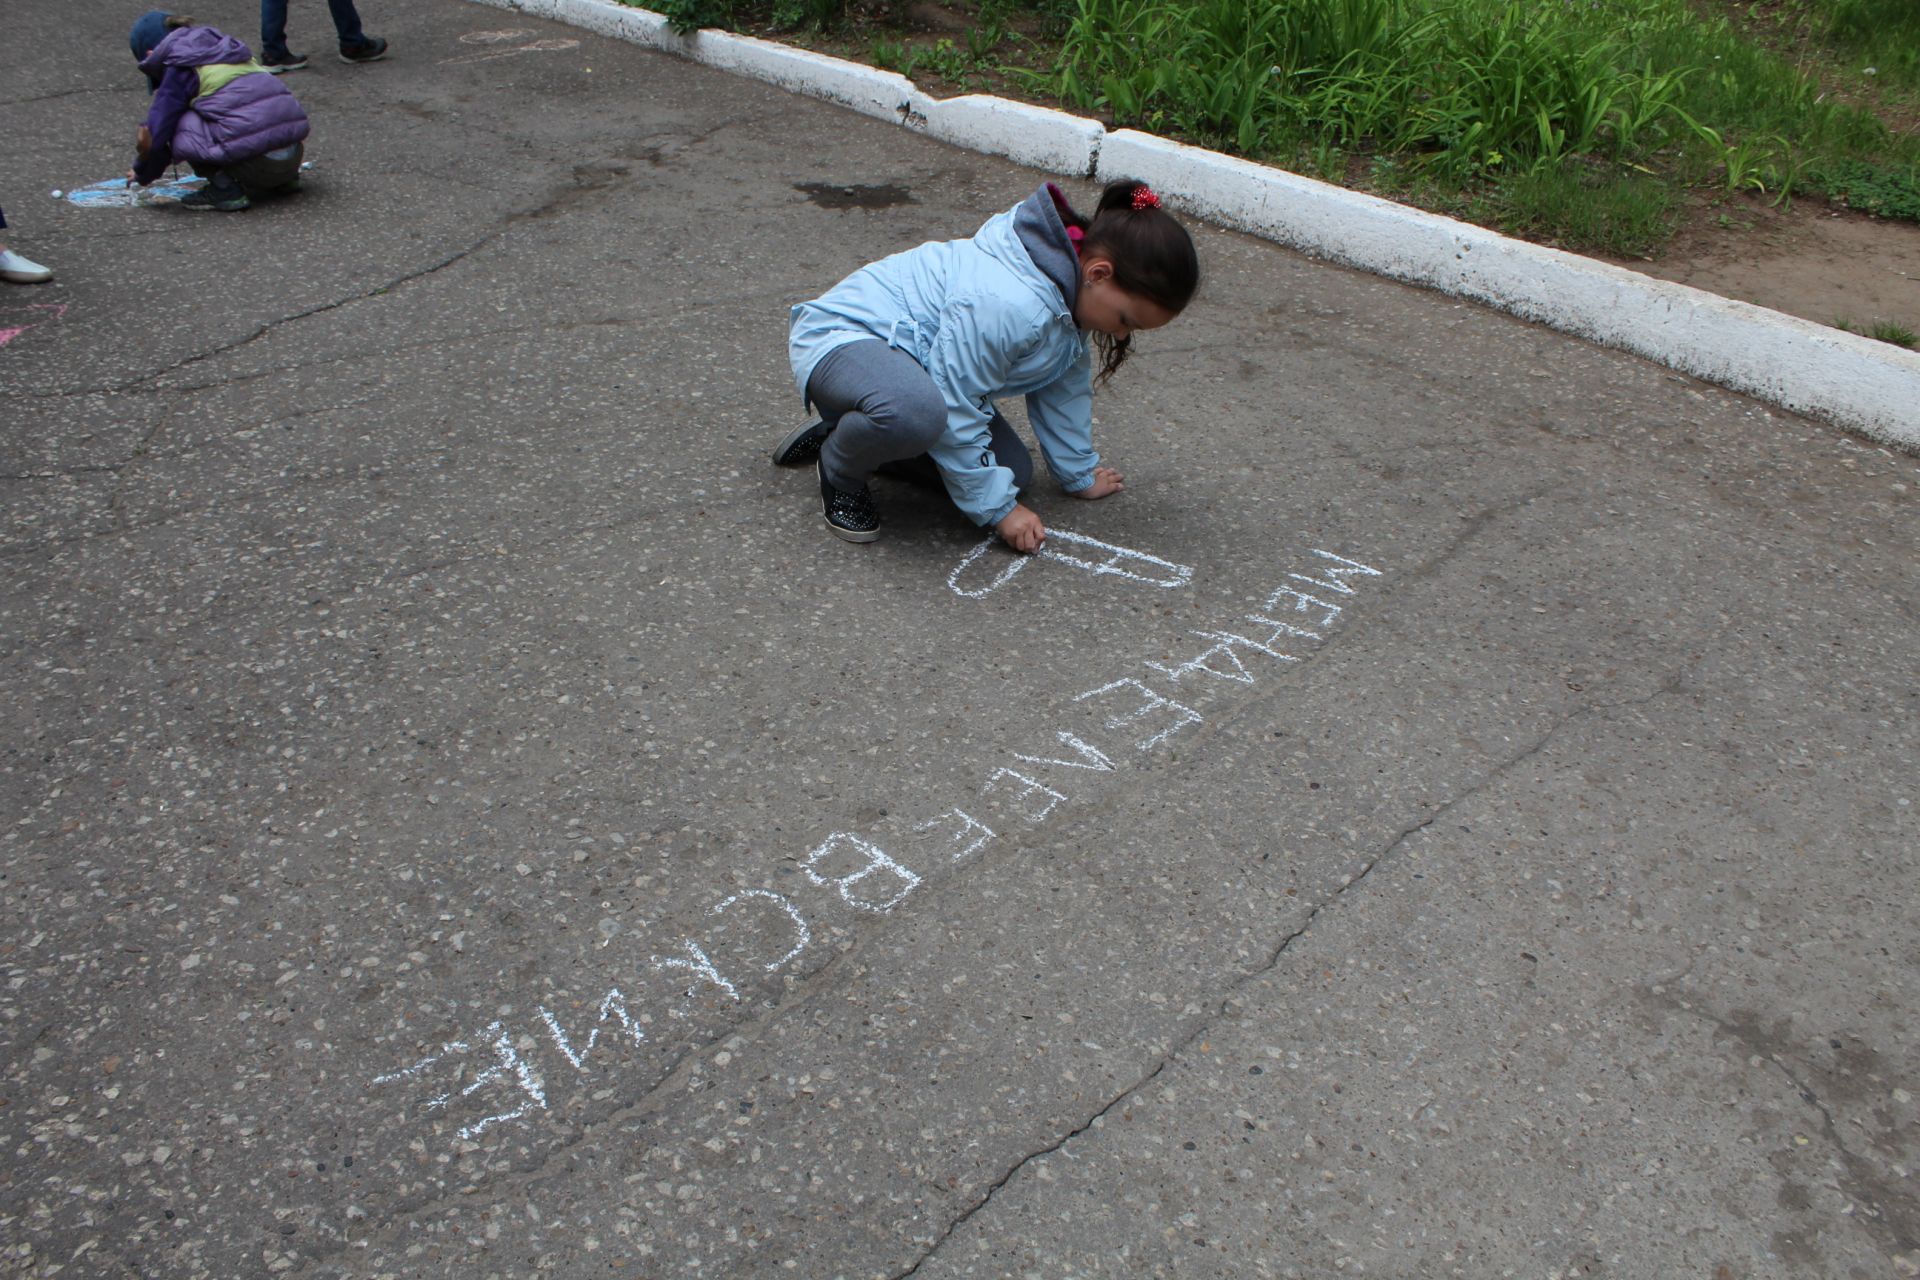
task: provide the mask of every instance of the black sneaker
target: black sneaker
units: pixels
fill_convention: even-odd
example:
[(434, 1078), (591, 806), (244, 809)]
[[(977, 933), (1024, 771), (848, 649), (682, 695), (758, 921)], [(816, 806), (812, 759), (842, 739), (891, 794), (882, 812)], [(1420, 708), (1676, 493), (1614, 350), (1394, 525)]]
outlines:
[(388, 43), (384, 38), (370, 37), (364, 43), (351, 47), (341, 46), (339, 54), (342, 61), (351, 64), (372, 62), (384, 59), (388, 52)]
[(221, 189), (210, 184), (180, 198), (178, 203), (181, 208), (197, 211), (217, 211), (226, 212), (243, 211), (251, 208), (251, 200), (238, 186)]
[(839, 490), (825, 477), (823, 468), (817, 466), (826, 523), (835, 535), (850, 542), (864, 543), (876, 540), (879, 535), (880, 521), (868, 490), (864, 487), (857, 490)]
[(277, 75), (287, 71), (307, 68), (309, 64), (307, 55), (290, 52), (283, 56), (263, 56), (257, 60), (271, 74)]
[(817, 459), (826, 440), (834, 429), (819, 419), (814, 419), (789, 432), (775, 448), (772, 454), (773, 464), (781, 466), (796, 466), (811, 463)]

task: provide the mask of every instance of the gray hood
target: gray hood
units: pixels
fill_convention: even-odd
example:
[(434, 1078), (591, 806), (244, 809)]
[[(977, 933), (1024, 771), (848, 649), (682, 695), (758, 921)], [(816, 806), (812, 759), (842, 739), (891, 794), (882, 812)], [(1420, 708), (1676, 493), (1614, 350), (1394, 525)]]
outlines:
[(1078, 252), (1060, 212), (1066, 198), (1053, 183), (1045, 183), (1013, 210), (1013, 227), (1020, 242), (1037, 268), (1059, 289), (1069, 315), (1075, 307), (1080, 280)]

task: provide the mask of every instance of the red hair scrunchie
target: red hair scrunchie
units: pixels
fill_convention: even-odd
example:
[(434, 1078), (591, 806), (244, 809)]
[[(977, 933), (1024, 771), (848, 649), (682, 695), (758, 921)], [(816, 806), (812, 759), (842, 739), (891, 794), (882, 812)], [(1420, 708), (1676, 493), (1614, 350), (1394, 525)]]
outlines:
[(1140, 211), (1148, 209), (1157, 209), (1161, 207), (1161, 198), (1148, 186), (1143, 184), (1134, 191), (1131, 207), (1135, 211)]

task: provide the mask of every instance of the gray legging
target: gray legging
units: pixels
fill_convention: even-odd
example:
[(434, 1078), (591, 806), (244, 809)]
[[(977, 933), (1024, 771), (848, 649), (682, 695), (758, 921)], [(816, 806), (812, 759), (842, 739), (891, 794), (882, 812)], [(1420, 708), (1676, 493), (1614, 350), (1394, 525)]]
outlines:
[[(946, 427), (947, 408), (931, 377), (913, 357), (875, 338), (836, 347), (819, 361), (809, 379), (807, 397), (824, 420), (836, 427), (821, 451), (823, 472), (836, 489), (859, 489), (881, 468), (911, 480), (937, 483), (938, 471), (926, 454)], [(1033, 475), (1033, 462), (1027, 448), (996, 408), (989, 423), (993, 461), (1011, 471), (1017, 489), (1025, 489)]]

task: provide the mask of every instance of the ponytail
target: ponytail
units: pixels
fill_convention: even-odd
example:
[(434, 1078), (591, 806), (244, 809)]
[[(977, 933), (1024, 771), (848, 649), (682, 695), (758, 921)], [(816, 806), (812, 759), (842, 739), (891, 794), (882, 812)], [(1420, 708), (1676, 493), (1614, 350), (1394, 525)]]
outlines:
[[(1063, 208), (1062, 219), (1083, 231), (1079, 247), (1081, 258), (1098, 255), (1113, 263), (1113, 282), (1126, 292), (1152, 302), (1176, 316), (1185, 309), (1199, 284), (1199, 263), (1192, 239), (1183, 226), (1161, 207), (1160, 199), (1145, 182), (1122, 178), (1106, 185), (1091, 220)], [(1103, 356), (1098, 380), (1104, 384), (1128, 357), (1132, 338), (1117, 339), (1100, 332), (1092, 335)]]

